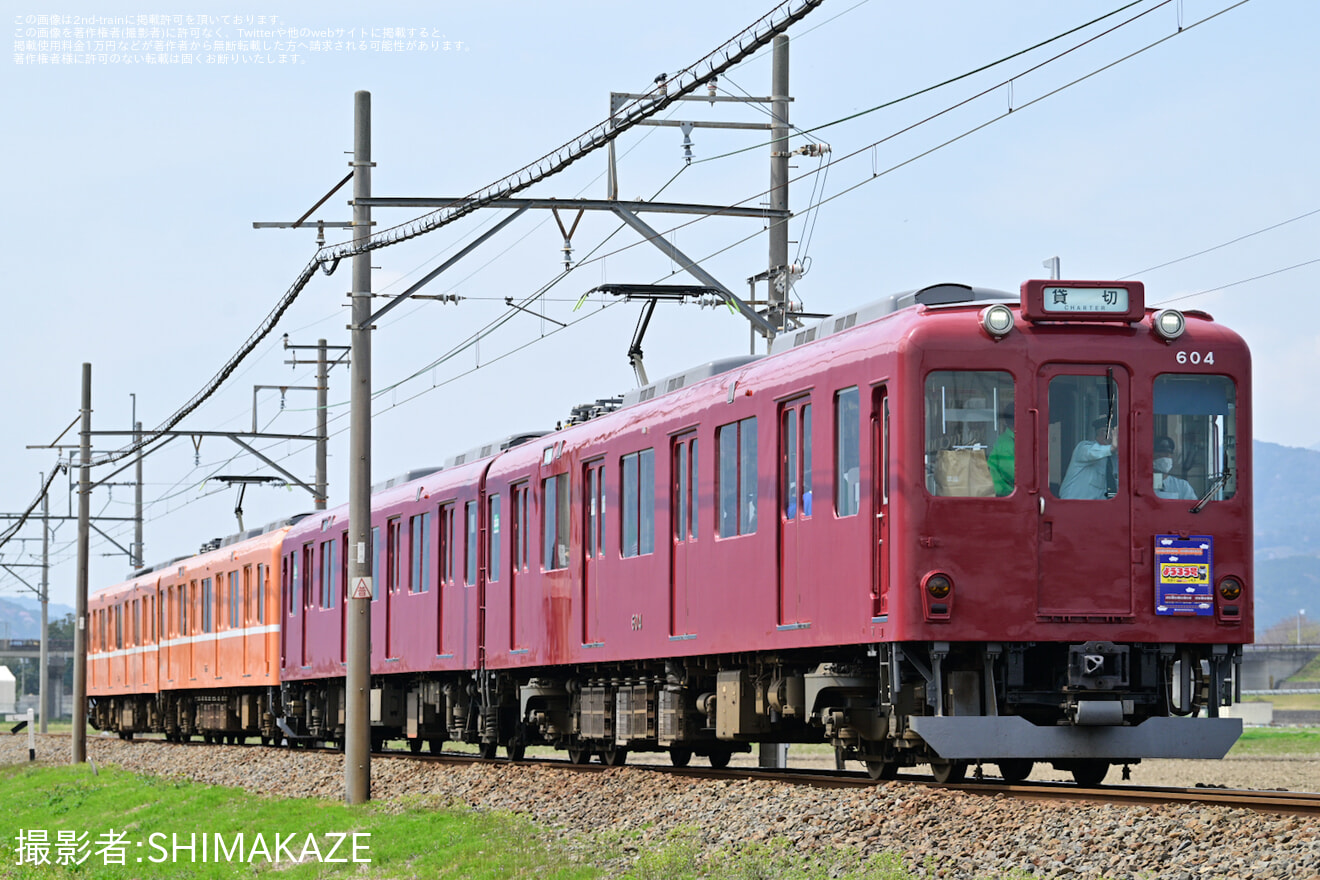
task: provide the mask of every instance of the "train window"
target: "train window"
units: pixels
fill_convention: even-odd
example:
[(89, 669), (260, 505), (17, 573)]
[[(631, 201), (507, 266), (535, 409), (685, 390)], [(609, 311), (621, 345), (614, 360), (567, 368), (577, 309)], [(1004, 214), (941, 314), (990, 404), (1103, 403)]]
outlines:
[(123, 643), (122, 606), (117, 604), (114, 608), (115, 634), (115, 645), (116, 649), (123, 649)]
[(213, 631), (213, 583), (211, 578), (204, 578), (201, 583), (201, 597), (202, 605), (201, 612), (202, 632), (209, 633)]
[(1211, 500), (1225, 500), (1237, 494), (1236, 386), (1230, 377), (1199, 374), (1165, 374), (1156, 377), (1154, 384), (1154, 488), (1156, 496), (1167, 499), (1191, 500), (1209, 496)]
[(337, 591), (338, 571), (336, 548), (337, 540), (333, 538), (321, 543), (320, 552), (320, 607), (324, 609), (333, 608)]
[(861, 495), (860, 476), (860, 400), (858, 387), (851, 387), (838, 392), (835, 399), (835, 507), (838, 517), (855, 516), (859, 512)]
[(1119, 439), (1122, 435), (1119, 414), (1125, 410), (1115, 381), (1103, 375), (1058, 375), (1049, 381), (1049, 480), (1053, 491), (1059, 499), (1100, 500), (1114, 497), (1122, 488)]
[(542, 483), (543, 499), (543, 569), (548, 570), (568, 568), (569, 556), (569, 530), (570, 490), (568, 473), (544, 479)]
[(467, 502), (465, 506), (466, 525), (465, 546), (465, 584), (472, 585), (477, 585), (478, 561), (478, 506), (476, 502)]
[(654, 516), (655, 508), (654, 449), (648, 449), (621, 457), (621, 554), (625, 557), (651, 554), (654, 550)]
[(757, 470), (757, 418), (752, 417), (718, 427), (717, 432), (717, 444), (719, 451), (718, 497), (719, 501), (719, 532), (721, 537), (751, 534), (756, 531), (758, 495)]
[(493, 581), (498, 581), (500, 577), (501, 535), (500, 515), (501, 509), (499, 494), (493, 494), (488, 499), (488, 580)]
[(229, 627), (233, 629), (240, 628), (242, 620), (242, 593), (239, 586), (239, 571), (233, 571), (228, 574), (228, 580), (230, 615)]
[(386, 575), (387, 581), (385, 588), (387, 593), (397, 592), (399, 586), (401, 544), (401, 524), (398, 517), (387, 520), (387, 544)]
[(189, 608), (195, 600), (197, 585), (196, 581), (190, 581), (186, 593), (181, 584), (180, 589), (180, 600), (179, 635), (192, 635), (189, 626)]
[(925, 470), (928, 491), (933, 495), (955, 497), (988, 497), (1011, 494), (1016, 482), (1013, 422), (1014, 384), (1010, 373), (999, 371), (936, 371), (929, 374), (925, 384)]
[(256, 570), (257, 582), (257, 601), (255, 619), (257, 623), (264, 623), (264, 609), (266, 601), (266, 593), (268, 570), (264, 564), (259, 563)]
[(513, 514), (513, 563), (515, 570), (524, 572), (528, 570), (530, 532), (529, 534), (528, 529), (529, 485), (525, 482), (512, 487), (512, 492), (514, 509)]
[(372, 600), (376, 601), (379, 595), (380, 575), (381, 566), (380, 563), (380, 552), (381, 548), (379, 527), (372, 527), (371, 532), (372, 585)]
[(604, 555), (603, 531), (604, 493), (603, 465), (599, 459), (586, 465), (585, 470), (586, 511), (585, 552), (588, 559), (594, 559)]
[(301, 587), (303, 599), (303, 607), (305, 611), (316, 606), (317, 598), (314, 588), (317, 575), (314, 543), (308, 542), (303, 545), (302, 552), (302, 578)]
[(781, 461), (782, 511), (785, 519), (795, 519), (801, 510), (801, 516), (809, 517), (812, 512), (811, 447), (811, 405), (800, 400), (785, 407), (781, 414)]
[(428, 588), (431, 533), (429, 528), (430, 516), (428, 512), (410, 518), (410, 577), (409, 591), (413, 593), (426, 592)]
[(441, 505), (438, 509), (438, 580), (441, 585), (453, 583), (455, 574), (453, 564), (453, 540), (454, 504), (450, 503)]

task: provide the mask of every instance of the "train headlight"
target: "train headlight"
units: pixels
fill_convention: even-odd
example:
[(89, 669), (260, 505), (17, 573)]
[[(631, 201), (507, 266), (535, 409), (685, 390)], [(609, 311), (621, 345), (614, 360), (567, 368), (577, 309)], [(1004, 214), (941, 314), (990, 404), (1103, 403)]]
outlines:
[(1219, 583), (1219, 593), (1222, 598), (1228, 601), (1233, 601), (1238, 599), (1242, 595), (1243, 587), (1241, 581), (1234, 577), (1230, 576), (1222, 579)]
[(1155, 332), (1161, 337), (1170, 341), (1177, 339), (1182, 335), (1186, 327), (1185, 319), (1182, 313), (1175, 309), (1164, 309), (1155, 314), (1152, 323)]
[(1014, 316), (1012, 311), (1008, 306), (1001, 304), (995, 304), (981, 311), (980, 320), (983, 327), (993, 338), (998, 339), (1008, 334), (1014, 328)]
[(924, 580), (924, 586), (927, 593), (934, 599), (945, 599), (951, 592), (953, 585), (951, 578), (945, 574), (937, 572), (927, 575)]

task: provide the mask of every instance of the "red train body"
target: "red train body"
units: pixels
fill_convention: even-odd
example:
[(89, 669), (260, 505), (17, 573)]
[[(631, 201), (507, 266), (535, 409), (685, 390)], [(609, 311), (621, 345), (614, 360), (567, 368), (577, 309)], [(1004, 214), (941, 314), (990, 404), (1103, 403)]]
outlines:
[[(1232, 697), (1233, 668), (1251, 635), (1250, 355), (1240, 337), (1200, 313), (1151, 312), (1138, 283), (1027, 282), (1020, 298), (949, 284), (902, 295), (778, 339), (770, 356), (718, 362), (634, 392), (623, 407), (556, 431), (481, 450), (373, 495), (372, 737), (407, 737), (416, 748), (459, 739), (519, 755), (527, 744), (555, 744), (577, 760), (621, 761), (629, 749), (668, 750), (678, 764), (699, 753), (718, 765), (753, 742), (826, 741), (883, 777), (900, 766), (928, 762), (943, 779), (959, 776), (970, 762), (996, 762), (1007, 778), (1022, 778), (1036, 760), (1071, 769), (1082, 782), (1102, 778), (1110, 764), (1150, 757), (1221, 757), (1240, 733), (1240, 721), (1217, 716)], [(264, 705), (288, 738), (342, 738), (348, 510), (310, 515), (278, 536), (280, 693)]]

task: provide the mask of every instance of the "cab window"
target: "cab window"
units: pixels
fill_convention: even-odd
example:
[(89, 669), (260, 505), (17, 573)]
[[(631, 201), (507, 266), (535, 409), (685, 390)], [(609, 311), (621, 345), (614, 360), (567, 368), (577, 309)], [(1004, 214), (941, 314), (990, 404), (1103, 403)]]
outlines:
[(1154, 385), (1153, 453), (1154, 461), (1153, 488), (1158, 498), (1184, 501), (1203, 498), (1208, 492), (1210, 501), (1232, 498), (1237, 492), (1236, 385), (1226, 376), (1179, 374), (1166, 374), (1156, 377)]
[(925, 385), (925, 468), (927, 489), (932, 495), (948, 497), (989, 497), (1010, 495), (1015, 487), (1017, 471), (1014, 452), (1014, 386), (1011, 374), (1001, 371), (935, 371), (928, 375)]

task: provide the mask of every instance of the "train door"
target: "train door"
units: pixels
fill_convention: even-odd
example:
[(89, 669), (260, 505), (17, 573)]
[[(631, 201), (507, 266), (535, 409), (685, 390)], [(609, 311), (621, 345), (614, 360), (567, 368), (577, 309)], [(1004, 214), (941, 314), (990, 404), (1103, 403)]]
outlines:
[(599, 588), (598, 569), (599, 561), (605, 557), (605, 496), (604, 492), (605, 470), (603, 458), (584, 464), (584, 544), (581, 605), (582, 613), (582, 644), (599, 644)]
[(688, 431), (673, 438), (671, 442), (671, 516), (670, 543), (671, 549), (669, 619), (669, 636), (681, 638), (694, 634), (693, 618), (690, 605), (690, 594), (693, 578), (690, 570), (696, 567), (690, 557), (699, 532), (698, 467), (699, 452), (697, 432)]
[(811, 611), (804, 607), (810, 588), (810, 561), (806, 556), (813, 509), (812, 468), (812, 405), (805, 396), (782, 404), (780, 408), (778, 449), (779, 455), (779, 551), (777, 613), (779, 627), (789, 627), (811, 621)]
[(882, 618), (888, 616), (890, 535), (889, 480), (889, 402), (886, 388), (882, 386), (873, 390), (873, 405), (871, 418), (872, 452), (874, 456), (872, 468), (873, 507), (874, 511), (872, 549), (873, 575), (871, 597), (873, 618)]
[(1129, 412), (1129, 376), (1119, 365), (1046, 365), (1039, 374), (1037, 436), (1039, 483), (1037, 613), (1044, 617), (1078, 621), (1130, 616), (1133, 612), (1132, 548), (1130, 543), (1132, 482)]

